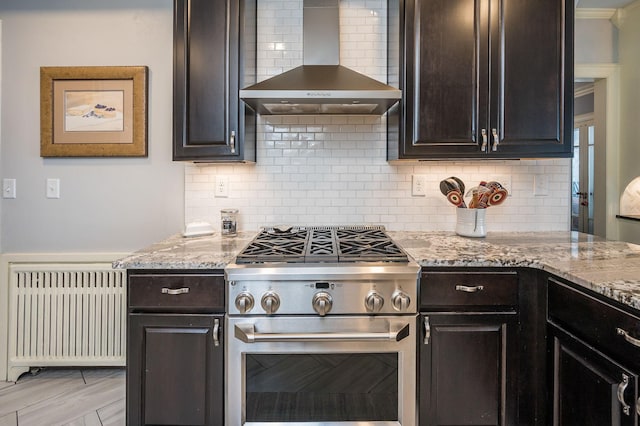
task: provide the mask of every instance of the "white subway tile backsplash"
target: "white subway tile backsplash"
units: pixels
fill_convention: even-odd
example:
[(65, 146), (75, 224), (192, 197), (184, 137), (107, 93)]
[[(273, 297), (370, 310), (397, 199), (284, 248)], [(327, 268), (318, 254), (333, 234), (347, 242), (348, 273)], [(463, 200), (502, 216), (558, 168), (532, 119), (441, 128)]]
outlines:
[[(487, 214), (487, 231), (541, 231), (569, 229), (570, 199), (570, 159), (506, 161), (442, 161), (390, 164), (386, 160), (386, 122), (384, 117), (354, 116), (264, 116), (257, 119), (257, 163), (253, 165), (215, 164), (192, 164), (185, 168), (185, 221), (207, 220), (217, 226), (222, 208), (234, 207), (239, 209), (239, 229), (256, 231), (260, 226), (278, 224), (383, 224), (390, 230), (451, 231), (455, 228), (455, 209), (439, 191), (439, 181), (452, 175), (459, 176), (469, 188), (494, 176), (511, 176), (510, 196), (502, 205), (490, 208)], [(386, 79), (386, 0), (341, 0), (341, 63), (380, 81)], [(258, 82), (302, 64), (302, 0), (258, 0)], [(214, 180), (217, 174), (229, 176), (230, 184), (228, 198), (214, 198)], [(547, 196), (533, 196), (534, 175), (549, 175), (549, 191)], [(413, 174), (425, 175), (427, 196), (414, 197), (410, 194)]]
[[(206, 220), (216, 223), (221, 207), (236, 207), (240, 209), (240, 229), (256, 230), (262, 225), (292, 223), (299, 224), (382, 224), (393, 230), (454, 230), (455, 210), (439, 192), (439, 181), (451, 175), (457, 175), (465, 181), (468, 187), (475, 185), (487, 175), (498, 173), (511, 176), (512, 182), (511, 196), (502, 205), (489, 209), (487, 219), (488, 231), (528, 231), (567, 230), (569, 225), (569, 188), (570, 160), (548, 160), (529, 165), (519, 161), (500, 161), (487, 164), (472, 162), (433, 162), (408, 165), (395, 165), (386, 163), (383, 149), (378, 157), (344, 157), (345, 152), (363, 153), (361, 149), (349, 148), (354, 142), (342, 142), (335, 148), (332, 141), (326, 141), (323, 149), (314, 150), (315, 156), (305, 163), (296, 150), (266, 146), (259, 137), (258, 163), (254, 165), (191, 165), (187, 167), (186, 186), (186, 221)], [(548, 196), (532, 197), (533, 177), (543, 171), (550, 175), (550, 182), (559, 182), (559, 189), (550, 191)], [(230, 176), (230, 198), (213, 198), (213, 184), (216, 173)], [(428, 189), (426, 197), (411, 197), (411, 174), (425, 175)], [(270, 156), (282, 158), (282, 165), (273, 165), (262, 161)]]

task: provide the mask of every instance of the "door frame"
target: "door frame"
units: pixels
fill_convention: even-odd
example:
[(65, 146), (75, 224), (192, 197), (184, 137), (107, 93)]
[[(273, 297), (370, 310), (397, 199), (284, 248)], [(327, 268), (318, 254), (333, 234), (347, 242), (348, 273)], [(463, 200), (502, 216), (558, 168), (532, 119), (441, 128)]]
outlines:
[[(620, 106), (620, 70), (618, 64), (606, 63), (595, 63), (593, 64), (575, 64), (574, 79), (579, 80), (596, 80), (594, 87), (595, 93), (594, 97), (596, 106), (599, 102), (604, 102), (604, 118), (596, 112), (596, 131), (600, 130), (601, 134), (596, 136), (597, 140), (605, 141), (599, 151), (596, 147), (596, 158), (600, 159), (594, 165), (595, 176), (606, 176), (606, 179), (596, 180), (594, 193), (604, 194), (604, 212), (601, 200), (594, 200), (595, 206), (602, 206), (594, 212), (594, 233), (610, 239), (619, 239), (619, 231), (616, 217), (619, 207), (620, 182), (619, 171), (619, 144), (620, 122), (619, 118)], [(596, 215), (604, 216), (605, 230), (598, 229)], [(605, 161), (600, 160), (605, 157)]]

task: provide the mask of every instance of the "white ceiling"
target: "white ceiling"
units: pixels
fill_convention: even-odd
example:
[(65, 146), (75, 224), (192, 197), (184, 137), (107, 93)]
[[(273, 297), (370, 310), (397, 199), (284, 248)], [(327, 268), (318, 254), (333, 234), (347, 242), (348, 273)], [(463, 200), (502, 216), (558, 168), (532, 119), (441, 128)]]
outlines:
[(576, 8), (620, 8), (625, 6), (633, 2), (635, 0), (576, 0)]

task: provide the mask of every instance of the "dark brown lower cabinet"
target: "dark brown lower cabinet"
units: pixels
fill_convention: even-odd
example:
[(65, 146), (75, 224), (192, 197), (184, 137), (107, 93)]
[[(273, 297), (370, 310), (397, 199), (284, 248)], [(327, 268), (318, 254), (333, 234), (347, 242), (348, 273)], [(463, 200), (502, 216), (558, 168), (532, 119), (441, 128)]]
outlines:
[(637, 311), (569, 282), (552, 277), (548, 281), (548, 315), (550, 351), (550, 368), (552, 372), (552, 383), (549, 404), (552, 410), (553, 426), (577, 425), (584, 426), (601, 426), (638, 425), (640, 418), (640, 403), (638, 391), (638, 373), (640, 369), (640, 316)]
[(450, 425), (516, 425), (518, 416), (517, 395), (518, 314), (514, 313), (425, 313), (420, 316), (422, 333), (419, 357), (419, 414), (421, 426)]
[(221, 270), (191, 270), (172, 271), (150, 270), (128, 270), (127, 372), (126, 417), (128, 426), (161, 425), (220, 426), (224, 424), (224, 276)]
[(562, 426), (578, 426), (637, 425), (636, 410), (638, 376), (566, 333), (554, 328), (553, 333), (553, 425)]
[(142, 313), (129, 315), (129, 350), (127, 384), (128, 425), (211, 425), (219, 426), (223, 424), (224, 391), (223, 386), (223, 345), (221, 332), (224, 321), (224, 315), (186, 314), (155, 314)]

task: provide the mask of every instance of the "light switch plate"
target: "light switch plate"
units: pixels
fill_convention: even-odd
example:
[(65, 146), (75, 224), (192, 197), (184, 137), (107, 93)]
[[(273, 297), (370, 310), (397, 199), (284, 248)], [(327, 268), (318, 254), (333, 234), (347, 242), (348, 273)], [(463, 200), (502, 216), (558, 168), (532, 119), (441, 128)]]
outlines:
[(60, 198), (60, 180), (56, 178), (48, 178), (46, 182), (46, 197), (49, 198), (56, 199)]
[(4, 178), (2, 181), (2, 197), (4, 198), (11, 199), (15, 199), (16, 197), (16, 179), (10, 178)]

